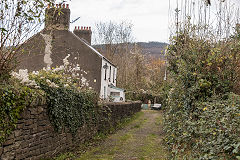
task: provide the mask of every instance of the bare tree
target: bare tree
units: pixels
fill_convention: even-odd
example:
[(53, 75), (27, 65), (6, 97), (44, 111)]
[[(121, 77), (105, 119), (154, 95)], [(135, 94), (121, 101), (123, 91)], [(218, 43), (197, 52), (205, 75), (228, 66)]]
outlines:
[(130, 43), (132, 43), (134, 38), (133, 39), (132, 30), (132, 24), (128, 22), (124, 21), (120, 23), (118, 23), (110, 21), (111, 22), (101, 22), (96, 24), (95, 39), (95, 43), (100, 44), (102, 44), (103, 48), (102, 47), (101, 52), (103, 52), (107, 58), (117, 65), (119, 69), (118, 74), (118, 85), (121, 87), (125, 87), (127, 84), (127, 73), (129, 68), (128, 64), (130, 51), (131, 50)]
[(104, 51), (108, 59), (113, 60), (113, 56), (118, 53), (119, 53), (119, 48), (125, 46), (125, 44), (132, 42), (133, 42), (132, 29), (132, 24), (128, 22), (125, 21), (118, 23), (110, 21), (108, 22), (102, 22), (96, 23), (96, 29), (94, 32), (95, 37), (94, 39), (96, 44), (103, 44), (104, 46)]
[(147, 88), (147, 84), (146, 79), (148, 75), (147, 73), (146, 62), (147, 64), (145, 57), (142, 53), (142, 50), (135, 42), (134, 46), (131, 51), (131, 55), (129, 57), (129, 72), (127, 73), (128, 75), (128, 79), (131, 79), (132, 77), (132, 83), (129, 85), (133, 87), (130, 89), (135, 90), (145, 89)]
[[(234, 30), (235, 23), (239, 23), (240, 17), (239, 7), (240, 7), (238, 3), (231, 0), (226, 1), (224, 0), (176, 0), (174, 1), (169, 1), (170, 6), (169, 11), (169, 21), (170, 19), (169, 25), (172, 35), (173, 35), (183, 29), (187, 32), (191, 32), (191, 34), (199, 35), (201, 37), (206, 38), (213, 38), (213, 37), (217, 40), (230, 37)], [(194, 26), (195, 32), (189, 31), (192, 29), (191, 25)]]

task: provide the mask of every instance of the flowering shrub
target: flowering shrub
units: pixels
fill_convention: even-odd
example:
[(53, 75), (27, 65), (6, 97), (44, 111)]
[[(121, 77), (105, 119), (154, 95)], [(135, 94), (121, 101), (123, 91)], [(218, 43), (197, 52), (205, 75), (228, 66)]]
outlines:
[(88, 74), (80, 68), (78, 64), (76, 65), (69, 63), (68, 59), (70, 55), (67, 55), (63, 60), (64, 65), (55, 68), (49, 69), (51, 68), (41, 70), (37, 72), (33, 72), (29, 74), (29, 79), (36, 82), (38, 86), (47, 93), (47, 97), (48, 111), (50, 119), (52, 123), (55, 127), (57, 131), (61, 131), (65, 127), (69, 128), (70, 132), (73, 134), (75, 134), (78, 128), (90, 121), (90, 117), (94, 118), (94, 109), (96, 105), (98, 99), (96, 94), (89, 86), (87, 79), (83, 76)]
[(26, 69), (24, 70), (19, 70), (19, 73), (15, 72), (11, 72), (11, 76), (19, 80), (21, 84), (28, 86), (30, 86), (36, 88), (41, 88), (36, 84), (35, 80), (31, 80), (29, 79), (28, 70)]
[(34, 71), (30, 73), (29, 74), (27, 69), (24, 69), (26, 70), (20, 69), (18, 74), (17, 72), (12, 72), (11, 75), (17, 79), (19, 79), (21, 83), (35, 88), (39, 88), (42, 86), (46, 86), (56, 88), (60, 87), (71, 88), (84, 89), (88, 88), (89, 90), (89, 84), (87, 80), (84, 76), (88, 73), (79, 67), (79, 64), (74, 65), (69, 63), (68, 59), (71, 55), (69, 53), (63, 60), (64, 65), (54, 68), (43, 68), (42, 70), (38, 71)]
[(39, 71), (34, 71), (28, 74), (28, 70), (19, 70), (19, 73), (13, 72), (11, 73), (12, 77), (18, 79), (21, 84), (27, 86), (31, 88), (39, 88), (46, 93), (48, 109), (49, 116), (52, 123), (55, 127), (57, 131), (61, 131), (66, 126), (72, 134), (75, 134), (79, 127), (83, 125), (93, 121), (96, 117), (97, 112), (95, 107), (98, 100), (97, 95), (89, 86), (87, 79), (83, 76), (88, 73), (80, 68), (78, 64), (74, 65), (69, 63), (68, 59), (71, 55), (67, 55), (63, 60), (63, 65), (55, 68), (51, 68), (43, 69)]

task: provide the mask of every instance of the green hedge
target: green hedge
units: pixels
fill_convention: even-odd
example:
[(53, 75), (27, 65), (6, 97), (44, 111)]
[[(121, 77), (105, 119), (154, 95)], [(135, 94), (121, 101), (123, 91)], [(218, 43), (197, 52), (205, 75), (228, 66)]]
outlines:
[(158, 95), (150, 93), (144, 93), (139, 91), (139, 92), (132, 91), (128, 91), (127, 93), (126, 91), (126, 98), (127, 100), (138, 101), (140, 100), (141, 101), (144, 103), (148, 103), (148, 100), (151, 100), (151, 103), (154, 103), (155, 100), (157, 104), (158, 103), (162, 103), (164, 99), (162, 95), (160, 94)]
[[(164, 123), (166, 134), (165, 140), (168, 145), (170, 150), (174, 153), (175, 156), (184, 155), (190, 159), (236, 159), (240, 154), (240, 97), (231, 93), (228, 98), (224, 100), (217, 97), (209, 99), (208, 101), (196, 104), (197, 108), (194, 112), (190, 112), (183, 107), (181, 107), (176, 104), (172, 103), (166, 111)], [(188, 151), (190, 151), (190, 155), (187, 155)], [(177, 98), (172, 96), (171, 98)]]
[(193, 34), (185, 30), (179, 32), (177, 36), (172, 39), (168, 49), (168, 58), (170, 75), (172, 83), (172, 88), (169, 92), (167, 102), (167, 107), (165, 107), (164, 120), (164, 129), (166, 133), (165, 140), (169, 149), (172, 153), (173, 158), (182, 159), (200, 159), (204, 160), (213, 159), (240, 159), (240, 114), (240, 109), (239, 96), (233, 93), (239, 80), (238, 66), (240, 59), (239, 55), (240, 47), (239, 38), (234, 36), (225, 41), (215, 42)]

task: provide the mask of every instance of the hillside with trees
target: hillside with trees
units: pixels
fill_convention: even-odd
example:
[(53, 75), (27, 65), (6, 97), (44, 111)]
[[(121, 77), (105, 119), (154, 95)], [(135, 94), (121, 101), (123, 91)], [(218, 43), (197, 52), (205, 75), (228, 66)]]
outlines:
[[(166, 57), (164, 56), (166, 48), (168, 44), (163, 42), (157, 42), (151, 41), (149, 42), (142, 42), (130, 43), (130, 47), (133, 48), (135, 44), (139, 47), (141, 48), (143, 54), (149, 56), (153, 56), (157, 58), (162, 58)], [(95, 48), (99, 50), (104, 51), (105, 47), (105, 45), (101, 44), (103, 45), (99, 44), (101, 45), (94, 45), (94, 49)]]

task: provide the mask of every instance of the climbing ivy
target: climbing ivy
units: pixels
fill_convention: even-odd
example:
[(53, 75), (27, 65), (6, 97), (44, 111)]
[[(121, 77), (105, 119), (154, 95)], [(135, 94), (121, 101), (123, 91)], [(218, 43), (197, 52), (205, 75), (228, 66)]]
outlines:
[(84, 90), (80, 91), (73, 88), (66, 88), (62, 87), (56, 88), (51, 87), (42, 85), (41, 87), (47, 94), (47, 99), (48, 111), (49, 117), (52, 123), (56, 130), (60, 132), (61, 131), (66, 127), (68, 128), (70, 132), (74, 135), (80, 127), (84, 125), (84, 124), (88, 124), (96, 119), (97, 113), (96, 115), (96, 110), (97, 96), (95, 92), (91, 90)]
[(39, 91), (43, 94), (47, 101), (48, 113), (50, 120), (57, 131), (61, 131), (67, 128), (74, 136), (78, 129), (84, 125), (91, 125), (95, 126), (102, 121), (107, 121), (109, 116), (107, 113), (106, 117), (104, 114), (109, 112), (103, 107), (97, 107), (98, 98), (99, 96), (92, 90), (84, 86), (88, 83), (80, 83), (78, 78), (71, 77), (71, 74), (65, 73), (67, 69), (67, 65), (63, 67), (50, 70), (41, 70), (37, 72), (28, 73), (27, 70), (22, 70), (18, 73), (14, 72), (9, 80), (9, 84), (0, 85), (1, 89), (0, 90), (0, 115), (1, 113), (0, 122), (0, 143), (4, 142), (8, 135), (10, 135), (13, 130), (16, 126), (17, 121), (20, 117), (20, 113), (22, 112), (24, 108), (28, 107), (30, 104), (35, 102), (35, 97), (39, 95), (39, 93), (35, 91)]
[(23, 86), (18, 83), (10, 83), (8, 84), (1, 84), (0, 87), (0, 137), (0, 145), (4, 142), (6, 138), (10, 135), (15, 128), (21, 112), (22, 112), (24, 108), (28, 106), (32, 100), (34, 94), (33, 93), (32, 89), (28, 88), (30, 87)]

